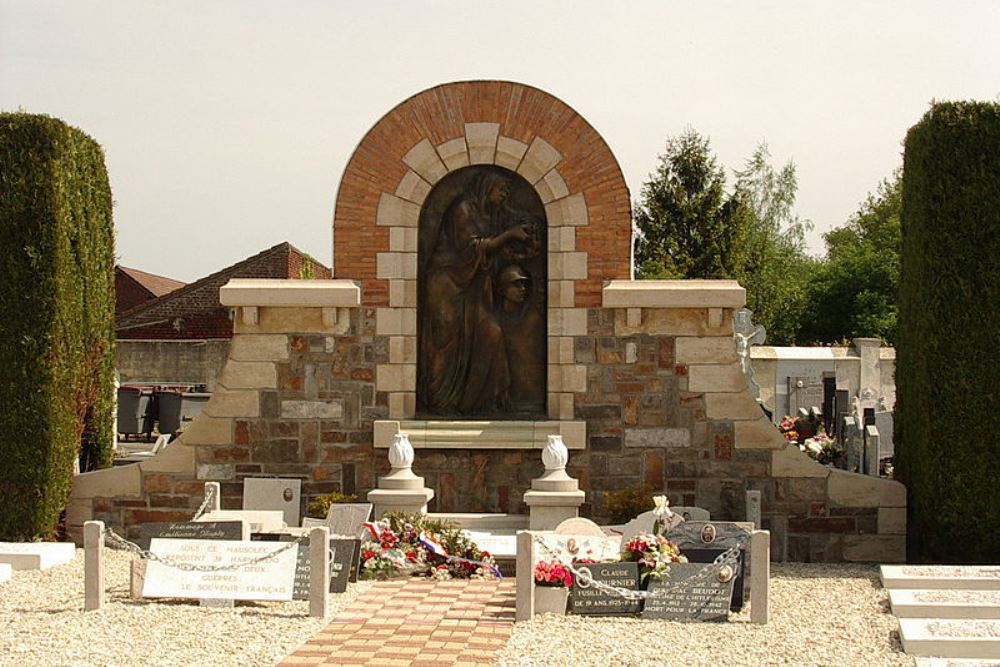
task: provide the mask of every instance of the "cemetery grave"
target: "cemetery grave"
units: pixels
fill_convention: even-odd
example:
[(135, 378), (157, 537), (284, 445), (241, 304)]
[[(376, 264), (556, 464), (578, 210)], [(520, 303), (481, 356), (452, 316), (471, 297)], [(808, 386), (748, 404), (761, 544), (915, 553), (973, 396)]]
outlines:
[(892, 612), (899, 620), (903, 649), (910, 655), (959, 659), (1000, 660), (1000, 566), (920, 565), (883, 566), (881, 570), (882, 585), (888, 590)]
[[(691, 522), (672, 516), (657, 524), (645, 523), (647, 529), (635, 535), (606, 536), (597, 525), (584, 519), (569, 519), (554, 531), (523, 531), (518, 534), (518, 620), (528, 620), (541, 611), (597, 616), (636, 615), (642, 618), (700, 621), (726, 621), (730, 610), (739, 612), (746, 596), (757, 603), (751, 603), (752, 621), (766, 624), (768, 611), (769, 534), (743, 524)], [(566, 534), (586, 527), (589, 522), (596, 529), (585, 534)], [(761, 562), (756, 576), (751, 570), (752, 555)], [(662, 528), (667, 529), (662, 539), (655, 535)], [(569, 589), (562, 597), (552, 590)], [(751, 577), (756, 584), (756, 593), (750, 585)]]

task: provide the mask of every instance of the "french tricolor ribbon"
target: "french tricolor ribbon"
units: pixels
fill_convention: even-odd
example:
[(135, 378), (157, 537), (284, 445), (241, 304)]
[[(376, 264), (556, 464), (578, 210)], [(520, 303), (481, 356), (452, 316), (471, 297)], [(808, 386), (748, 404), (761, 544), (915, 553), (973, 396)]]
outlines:
[(371, 533), (375, 541), (381, 541), (381, 534), (382, 530), (380, 525), (376, 523), (372, 522), (364, 522), (359, 526), (366, 529)]
[(422, 532), (417, 540), (431, 553), (447, 560), (452, 561), (468, 563), (491, 570), (498, 579), (503, 579), (502, 574), (496, 566), (485, 562), (473, 560), (461, 557), (449, 555), (444, 547), (437, 541)]

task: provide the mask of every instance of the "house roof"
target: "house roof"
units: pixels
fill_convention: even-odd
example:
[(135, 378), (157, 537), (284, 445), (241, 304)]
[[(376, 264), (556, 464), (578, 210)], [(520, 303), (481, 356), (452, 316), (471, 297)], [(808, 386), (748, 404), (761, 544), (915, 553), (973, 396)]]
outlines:
[(116, 269), (125, 274), (156, 297), (161, 296), (181, 287), (183, 287), (186, 283), (166, 277), (153, 274), (136, 269), (117, 265)]
[(205, 277), (122, 312), (116, 319), (116, 334), (119, 339), (177, 339), (182, 340), (224, 338), (232, 338), (232, 323), (229, 316), (229, 308), (219, 302), (219, 288), (233, 278), (299, 278), (305, 265), (311, 261), (315, 278), (330, 278), (331, 270), (287, 242), (279, 244)]

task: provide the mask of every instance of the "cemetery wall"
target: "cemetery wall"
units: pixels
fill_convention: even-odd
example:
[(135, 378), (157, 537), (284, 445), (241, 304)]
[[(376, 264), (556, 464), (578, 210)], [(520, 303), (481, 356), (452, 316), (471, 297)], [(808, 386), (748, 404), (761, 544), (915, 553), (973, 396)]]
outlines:
[(214, 391), (216, 382), (228, 360), (230, 343), (229, 339), (187, 340), (120, 340), (116, 344), (116, 367), (121, 384), (169, 382), (204, 384), (209, 392)]
[[(478, 161), (509, 167), (532, 183), (545, 204), (549, 242), (547, 414), (538, 422), (572, 431), (569, 469), (587, 495), (581, 514), (606, 519), (602, 493), (645, 484), (667, 491), (673, 503), (706, 507), (718, 520), (744, 520), (746, 489), (763, 492), (763, 528), (771, 530), (775, 557), (799, 560), (901, 560), (904, 554), (905, 494), (901, 484), (823, 468), (786, 443), (752, 398), (739, 366), (733, 335), (733, 311), (744, 304), (746, 292), (733, 281), (629, 281), (630, 219), (628, 191), (612, 154), (593, 128), (563, 103), (537, 89), (503, 82), (468, 82), (438, 87), (407, 100), (381, 120), (358, 146), (341, 183), (334, 225), (336, 279), (332, 281), (262, 281), (223, 288), (223, 303), (237, 308), (229, 360), (211, 400), (181, 438), (148, 462), (79, 476), (66, 520), (72, 535), (90, 517), (112, 525), (185, 520), (199, 504), (204, 481), (220, 481), (223, 508), (239, 508), (244, 477), (270, 475), (302, 478), (304, 498), (334, 491), (364, 496), (389, 469), (379, 426), (416, 418), (416, 247), (412, 228), (431, 184), (453, 170)], [(429, 510), (527, 513), (522, 496), (542, 470), (537, 443), (502, 449), (486, 445), (416, 450), (414, 469), (436, 493)]]
[[(852, 346), (816, 347), (782, 347), (759, 345), (751, 348), (751, 357), (757, 383), (760, 388), (760, 398), (764, 405), (773, 411), (773, 422), (778, 423), (784, 415), (794, 415), (798, 407), (822, 406), (823, 389), (822, 380), (825, 373), (835, 373), (837, 389), (847, 391), (852, 398), (864, 395), (865, 407), (875, 407), (878, 411), (893, 411), (895, 404), (895, 348), (882, 346), (878, 339), (857, 339)], [(795, 380), (803, 380), (803, 387), (795, 388)]]

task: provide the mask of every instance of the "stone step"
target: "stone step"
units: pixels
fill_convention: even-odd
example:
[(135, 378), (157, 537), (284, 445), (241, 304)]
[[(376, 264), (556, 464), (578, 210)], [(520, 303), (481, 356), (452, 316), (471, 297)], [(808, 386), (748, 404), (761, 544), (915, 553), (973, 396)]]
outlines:
[(900, 633), (904, 652), (911, 655), (918, 656), (953, 658), (1000, 659), (1000, 620), (991, 619), (987, 620), (929, 619), (903, 618), (900, 621)]
[(1000, 590), (1000, 566), (952, 565), (881, 565), (881, 577), (883, 586), (888, 589), (953, 589), (976, 590)]
[(890, 589), (889, 594), (892, 613), (899, 618), (980, 619), (1000, 619), (1000, 590), (908, 589)]
[(13, 569), (11, 565), (3, 562), (0, 566), (0, 583), (8, 581), (12, 578), (12, 571)]
[(957, 658), (916, 658), (916, 667), (1000, 667), (1000, 660), (967, 659)]
[(75, 554), (75, 545), (71, 543), (41, 542), (18, 543), (6, 542), (0, 542), (0, 563), (5, 563), (11, 565), (13, 570), (41, 570), (69, 562)]

